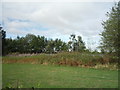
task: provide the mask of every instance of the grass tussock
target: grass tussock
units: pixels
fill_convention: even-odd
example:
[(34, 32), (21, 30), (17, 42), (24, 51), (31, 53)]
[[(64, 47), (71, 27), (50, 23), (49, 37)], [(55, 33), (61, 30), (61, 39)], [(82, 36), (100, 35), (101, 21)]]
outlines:
[[(117, 63), (115, 62), (116, 58), (112, 56), (108, 55), (94, 54), (90, 53), (86, 53), (72, 52), (61, 52), (63, 53), (53, 54), (42, 54), (30, 56), (7, 56), (3, 57), (3, 63), (23, 63), (38, 64), (42, 64), (46, 65), (51, 64), (63, 65), (74, 66), (86, 67), (90, 67), (101, 68), (99, 67), (105, 68), (103, 67), (108, 68), (113, 68), (112, 66), (116, 65), (114, 68), (118, 68), (117, 67)], [(107, 65), (109, 66), (106, 66)]]

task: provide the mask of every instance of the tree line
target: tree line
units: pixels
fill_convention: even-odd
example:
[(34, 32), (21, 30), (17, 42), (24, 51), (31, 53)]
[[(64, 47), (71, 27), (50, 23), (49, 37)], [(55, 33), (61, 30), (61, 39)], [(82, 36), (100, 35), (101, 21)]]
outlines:
[(18, 52), (19, 53), (55, 53), (63, 51), (76, 51), (81, 52), (85, 50), (86, 49), (85, 44), (82, 40), (82, 38), (83, 37), (79, 36), (78, 37), (76, 40), (76, 35), (74, 34), (70, 35), (70, 41), (68, 42), (64, 42), (60, 39), (56, 38), (55, 40), (51, 39), (48, 39), (44, 36), (37, 35), (39, 36), (37, 36), (33, 34), (28, 34), (24, 37), (19, 37), (18, 35), (15, 39), (9, 38), (5, 38), (6, 36), (6, 32), (4, 30), (0, 30), (1, 32), (2, 37), (2, 41), (3, 45), (2, 44), (3, 55), (7, 55), (6, 54)]

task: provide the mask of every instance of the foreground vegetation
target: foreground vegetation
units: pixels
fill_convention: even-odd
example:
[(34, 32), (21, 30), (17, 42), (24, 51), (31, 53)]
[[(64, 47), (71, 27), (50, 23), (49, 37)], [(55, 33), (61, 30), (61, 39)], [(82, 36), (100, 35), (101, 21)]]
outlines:
[(53, 54), (42, 54), (27, 56), (22, 56), (24, 55), (18, 56), (20, 55), (12, 56), (7, 56), (3, 57), (3, 63), (23, 63), (38, 64), (42, 64), (49, 65), (47, 64), (63, 65), (71, 66), (86, 67), (102, 68), (115, 69), (119, 68), (118, 67), (117, 60), (116, 62), (116, 57), (108, 55), (97, 54), (87, 53), (71, 52), (72, 53), (68, 52), (61, 52), (63, 53)]
[(115, 70), (104, 70), (96, 69), (84, 68), (76, 67), (64, 66), (52, 65), (48, 65), (32, 64), (3, 64), (3, 88), (7, 87), (12, 88), (10, 87), (17, 88), (33, 88), (31, 87), (40, 88), (117, 88), (118, 86), (118, 72)]

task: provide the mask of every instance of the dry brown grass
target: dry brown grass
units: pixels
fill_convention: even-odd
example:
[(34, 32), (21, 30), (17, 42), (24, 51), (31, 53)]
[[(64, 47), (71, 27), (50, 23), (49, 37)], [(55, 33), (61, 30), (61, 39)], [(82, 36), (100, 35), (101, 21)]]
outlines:
[[(111, 62), (115, 61), (108, 55), (101, 56), (99, 55), (95, 55), (97, 56), (90, 54), (86, 53), (88, 54), (82, 53), (84, 54), (80, 53), (68, 53), (68, 52), (66, 53), (50, 54), (43, 54), (32, 56), (9, 56), (3, 57), (3, 63), (23, 63), (38, 64), (42, 64), (46, 65), (51, 64), (64, 65), (71, 66), (86, 67), (95, 67), (96, 65), (103, 65), (104, 68), (104, 65), (111, 64), (112, 64)], [(98, 67), (100, 66), (96, 66)], [(115, 64), (116, 66), (116, 63)], [(107, 66), (106, 67), (107, 69)]]

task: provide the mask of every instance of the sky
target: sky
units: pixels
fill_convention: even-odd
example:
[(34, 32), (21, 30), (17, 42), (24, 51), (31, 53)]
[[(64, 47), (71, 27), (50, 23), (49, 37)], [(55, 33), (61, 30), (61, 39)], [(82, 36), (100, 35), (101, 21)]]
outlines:
[(81, 2), (77, 0), (73, 0), (67, 1), (68, 0), (63, 1), (57, 0), (59, 2), (57, 2), (54, 0), (39, 0), (41, 1), (35, 0), (18, 0), (17, 2), (14, 0), (5, 0), (0, 3), (1, 8), (0, 9), (1, 14), (0, 15), (0, 23), (3, 25), (4, 29), (7, 33), (7, 38), (16, 38), (19, 34), (20, 38), (22, 36), (24, 36), (29, 33), (37, 35), (44, 36), (48, 38), (53, 38), (51, 39), (59, 38), (66, 42), (68, 42), (71, 34), (76, 34), (76, 36), (82, 36), (82, 38), (85, 43), (87, 48), (92, 48), (90, 49), (94, 50), (98, 47), (100, 42), (100, 38), (101, 38), (99, 34), (103, 31), (103, 29), (102, 24), (101, 26), (102, 21), (106, 20), (107, 18), (105, 14), (110, 11), (111, 7), (114, 6), (115, 1), (100, 2), (90, 1), (89, 2), (85, 0), (87, 2)]

